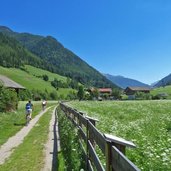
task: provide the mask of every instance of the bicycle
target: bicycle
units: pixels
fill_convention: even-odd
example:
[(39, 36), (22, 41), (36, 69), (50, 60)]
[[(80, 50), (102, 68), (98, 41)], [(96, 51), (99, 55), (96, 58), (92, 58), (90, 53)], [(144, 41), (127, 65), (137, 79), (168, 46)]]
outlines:
[(27, 110), (26, 117), (26, 125), (27, 127), (30, 122), (31, 118), (31, 110)]
[(46, 108), (47, 101), (46, 103), (45, 99), (42, 103), (42, 110), (44, 111)]

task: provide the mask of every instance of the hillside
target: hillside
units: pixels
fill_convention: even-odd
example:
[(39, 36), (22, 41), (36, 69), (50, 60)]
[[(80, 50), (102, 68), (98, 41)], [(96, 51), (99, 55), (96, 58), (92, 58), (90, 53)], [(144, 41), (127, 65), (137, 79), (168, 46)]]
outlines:
[(124, 76), (115, 76), (108, 74), (103, 74), (107, 77), (106, 78), (110, 80), (115, 84), (123, 89), (126, 89), (124, 88), (131, 86), (135, 87), (137, 86), (142, 87), (146, 86), (144, 87), (148, 87), (150, 86), (139, 81), (133, 79), (122, 77)]
[[(67, 49), (60, 43), (54, 38), (50, 36), (45, 37), (37, 35), (33, 35), (28, 33), (20, 33), (14, 32), (10, 29), (8, 27), (0, 26), (0, 32), (14, 38), (30, 51), (42, 60), (45, 61), (46, 65), (43, 62), (43, 66), (42, 64), (37, 64), (38, 66), (42, 68), (59, 74), (65, 76), (69, 77), (76, 80), (81, 83), (88, 86), (103, 87), (118, 87), (115, 85), (95, 69), (89, 65), (79, 57), (69, 50)], [(35, 66), (34, 63), (33, 66)]]
[(161, 87), (169, 85), (171, 85), (171, 74), (169, 74), (169, 75), (165, 77), (156, 83), (153, 87)]
[(155, 96), (156, 95), (158, 95), (162, 97), (163, 96), (167, 98), (167, 99), (171, 99), (171, 85), (167, 85), (169, 86), (154, 88), (151, 92), (151, 94)]
[[(53, 92), (57, 92), (58, 97), (59, 96), (63, 96), (64, 98), (69, 94), (72, 92), (76, 92), (77, 91), (70, 88), (60, 88), (57, 90), (52, 86), (51, 85), (50, 81), (54, 80), (55, 78), (62, 81), (62, 82), (66, 82), (67, 79), (56, 74), (37, 68), (30, 66), (27, 65), (26, 67), (26, 71), (20, 70), (22, 69), (13, 68), (9, 68), (1, 67), (0, 65), (0, 71), (1, 75), (4, 75), (8, 77), (14, 81), (25, 87), (26, 87), (26, 89), (31, 91), (34, 90), (38, 90), (42, 92), (48, 91), (46, 92), (50, 93)], [(42, 75), (44, 74), (48, 75), (49, 79), (49, 81), (45, 81), (40, 77), (38, 77)]]

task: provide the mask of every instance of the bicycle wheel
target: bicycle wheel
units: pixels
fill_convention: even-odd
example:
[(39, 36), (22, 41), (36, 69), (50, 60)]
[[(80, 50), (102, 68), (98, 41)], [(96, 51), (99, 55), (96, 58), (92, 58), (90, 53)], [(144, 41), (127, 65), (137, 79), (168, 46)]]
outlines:
[(28, 114), (26, 118), (26, 125), (28, 125), (30, 121), (30, 115)]

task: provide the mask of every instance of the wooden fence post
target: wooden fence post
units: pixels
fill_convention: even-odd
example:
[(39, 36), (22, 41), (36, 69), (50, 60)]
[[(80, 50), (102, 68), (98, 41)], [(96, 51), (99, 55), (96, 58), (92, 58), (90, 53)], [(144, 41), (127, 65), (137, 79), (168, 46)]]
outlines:
[[(92, 122), (92, 126), (93, 124), (95, 128), (96, 125), (96, 122), (99, 120), (86, 116), (86, 120), (87, 118), (91, 124)], [(95, 136), (91, 133), (89, 133), (89, 137), (90, 141), (94, 148), (95, 148), (95, 141), (93, 137)]]
[(112, 167), (111, 162), (112, 161), (111, 158), (111, 142), (107, 140), (106, 139), (105, 149), (106, 163), (106, 171), (112, 171)]
[(88, 171), (89, 165), (89, 156), (90, 158), (89, 153), (89, 149), (87, 148), (89, 148), (88, 144), (89, 138), (89, 131), (88, 126), (89, 122), (87, 119), (86, 124), (86, 139), (87, 137), (86, 144), (86, 148), (87, 152), (86, 150), (87, 154), (87, 162), (86, 160), (87, 166), (87, 171)]

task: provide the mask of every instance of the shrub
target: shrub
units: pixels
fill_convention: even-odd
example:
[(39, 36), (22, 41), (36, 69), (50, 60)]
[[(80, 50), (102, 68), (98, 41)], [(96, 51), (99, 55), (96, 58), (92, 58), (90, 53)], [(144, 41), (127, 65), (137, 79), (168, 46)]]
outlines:
[(18, 103), (17, 92), (16, 94), (15, 90), (9, 89), (6, 88), (1, 85), (0, 86), (0, 112), (4, 112), (8, 111), (15, 110), (17, 109)]
[(78, 96), (79, 100), (83, 100), (84, 96), (84, 91), (83, 86), (79, 86), (79, 89), (77, 93), (77, 98)]
[(30, 90), (20, 90), (18, 96), (21, 101), (24, 101), (32, 98), (32, 94)]
[(50, 93), (50, 96), (51, 100), (57, 100), (58, 99), (58, 95), (56, 91), (54, 91)]
[(141, 92), (137, 92), (135, 95), (136, 100), (150, 100), (152, 98), (150, 94), (148, 93)]
[(42, 77), (44, 81), (48, 81), (49, 79), (49, 77), (45, 74), (46, 75), (42, 75)]

